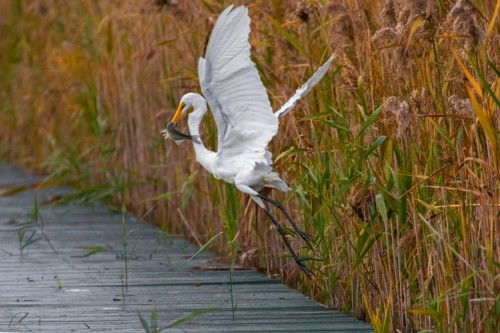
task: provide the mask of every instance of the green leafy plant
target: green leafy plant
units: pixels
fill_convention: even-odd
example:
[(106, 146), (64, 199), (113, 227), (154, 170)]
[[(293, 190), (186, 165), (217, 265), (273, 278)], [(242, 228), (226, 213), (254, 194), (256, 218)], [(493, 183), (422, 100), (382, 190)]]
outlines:
[(88, 257), (102, 252), (106, 251), (106, 248), (101, 246), (87, 246), (82, 249), (89, 251), (82, 255), (82, 257)]
[(150, 321), (148, 322), (144, 317), (139, 314), (139, 318), (143, 329), (145, 333), (159, 333), (171, 328), (179, 326), (199, 316), (216, 311), (215, 308), (202, 309), (194, 311), (173, 321), (170, 323), (162, 327), (159, 326), (158, 319), (158, 312), (156, 308), (153, 308), (150, 315)]
[(56, 280), (57, 288), (61, 290), (61, 289), (65, 288), (64, 287), (60, 279), (56, 276), (54, 276), (55, 282)]

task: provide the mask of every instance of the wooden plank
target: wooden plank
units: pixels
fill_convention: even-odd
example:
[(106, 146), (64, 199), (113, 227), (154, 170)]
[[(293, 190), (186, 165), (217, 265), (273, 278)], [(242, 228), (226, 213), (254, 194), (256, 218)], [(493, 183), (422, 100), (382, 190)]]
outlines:
[[(214, 311), (195, 318), (169, 332), (363, 332), (372, 332), (369, 325), (339, 312), (327, 309), (305, 296), (288, 288), (276, 280), (268, 279), (255, 270), (236, 270), (231, 273), (232, 293), (229, 288), (229, 273), (225, 264), (212, 262), (216, 255), (209, 252), (202, 253), (192, 260), (188, 260), (199, 248), (174, 235), (164, 235), (161, 231), (130, 216), (114, 212), (101, 203), (54, 206), (43, 204), (58, 196), (71, 193), (73, 189), (63, 186), (49, 187), (37, 190), (29, 186), (41, 181), (42, 177), (31, 175), (15, 167), (0, 165), (0, 192), (21, 186), (27, 186), (9, 196), (0, 196), (0, 332), (142, 332), (139, 314), (148, 319), (153, 308), (158, 310), (158, 323), (162, 326), (196, 310), (214, 308)], [(27, 227), (39, 240), (25, 247), (21, 256), (19, 236), (22, 227)], [(122, 236), (122, 220), (126, 225), (128, 231), (133, 230), (127, 238), (127, 288), (125, 282), (124, 240)], [(33, 220), (28, 216), (34, 208), (35, 196), (40, 206), (38, 223), (24, 224)], [(99, 246), (103, 248), (101, 252), (88, 256), (89, 246)], [(235, 312), (231, 303), (231, 295), (236, 305)]]

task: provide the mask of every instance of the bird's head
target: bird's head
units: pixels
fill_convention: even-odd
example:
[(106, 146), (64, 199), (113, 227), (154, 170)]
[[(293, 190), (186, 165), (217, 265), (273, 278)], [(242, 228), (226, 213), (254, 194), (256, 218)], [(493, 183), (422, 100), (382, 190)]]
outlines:
[(172, 119), (171, 118), (171, 123), (177, 124), (181, 118), (183, 114), (191, 112), (191, 111), (204, 108), (206, 104), (204, 98), (200, 95), (196, 93), (187, 93), (182, 97), (180, 101), (177, 109)]
[(181, 99), (178, 106), (176, 111), (173, 116), (171, 120), (167, 125), (166, 129), (161, 132), (164, 134), (165, 138), (169, 137), (177, 143), (179, 143), (185, 140), (192, 140), (196, 142), (196, 138), (190, 135), (179, 132), (176, 128), (180, 120), (185, 113), (189, 113), (195, 110), (200, 110), (203, 114), (206, 110), (206, 103), (204, 99), (201, 95), (194, 93), (186, 93)]

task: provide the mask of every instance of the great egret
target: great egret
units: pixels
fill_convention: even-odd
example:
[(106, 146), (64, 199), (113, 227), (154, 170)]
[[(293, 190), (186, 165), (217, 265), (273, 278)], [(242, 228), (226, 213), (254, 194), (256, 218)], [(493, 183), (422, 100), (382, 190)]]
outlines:
[[(333, 54), (313, 75), (277, 112), (273, 112), (266, 90), (250, 57), (250, 45), (248, 39), (250, 31), (250, 20), (247, 7), (243, 6), (235, 8), (231, 5), (220, 14), (214, 26), (206, 48), (205, 57), (200, 58), (198, 64), (198, 72), (201, 89), (206, 100), (200, 94), (188, 93), (181, 98), (180, 103), (171, 121), (162, 133), (178, 142), (186, 140), (192, 141), (197, 161), (216, 178), (234, 184), (238, 190), (249, 195), (265, 212), (277, 229), (295, 261), (304, 272), (310, 274), (302, 259), (297, 256), (290, 244), (282, 227), (267, 207), (266, 201), (281, 210), (297, 234), (312, 248), (309, 235), (300, 230), (281, 204), (258, 192), (266, 185), (287, 193), (289, 187), (272, 168), (272, 155), (267, 149), (268, 144), (278, 131), (279, 119), (293, 108), (299, 99), (306, 95), (323, 77), (334, 58)], [(208, 150), (199, 137), (199, 126), (207, 110), (207, 101), (218, 128), (218, 148), (216, 152)], [(188, 126), (190, 135), (184, 134), (175, 129), (182, 115), (188, 111)]]

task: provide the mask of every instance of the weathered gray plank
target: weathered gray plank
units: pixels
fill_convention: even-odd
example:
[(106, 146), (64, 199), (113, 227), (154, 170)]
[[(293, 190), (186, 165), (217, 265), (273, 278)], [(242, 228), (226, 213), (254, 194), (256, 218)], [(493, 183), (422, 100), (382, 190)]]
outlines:
[[(370, 326), (352, 317), (322, 307), (314, 301), (274, 280), (268, 279), (255, 270), (236, 270), (232, 272), (233, 297), (237, 305), (233, 318), (229, 286), (229, 272), (224, 269), (224, 264), (211, 262), (216, 256), (208, 251), (191, 260), (186, 260), (199, 249), (177, 237), (163, 234), (157, 229), (130, 216), (114, 212), (101, 203), (83, 204), (73, 203), (61, 206), (44, 205), (55, 198), (72, 192), (72, 188), (57, 186), (35, 190), (30, 186), (42, 180), (41, 176), (34, 176), (12, 166), (0, 165), (0, 193), (6, 189), (25, 186), (21, 191), (9, 196), (0, 196), (0, 332), (142, 332), (138, 314), (148, 318), (152, 308), (158, 309), (158, 322), (163, 325), (199, 309), (215, 308), (214, 312), (197, 317), (170, 331), (179, 332), (372, 332)], [(30, 221), (29, 215), (34, 206), (35, 198), (40, 205), (39, 217), (43, 224), (43, 230), (50, 243), (41, 235), (40, 224), (28, 227), (42, 239), (26, 247), (20, 256), (18, 236), (23, 223)], [(128, 288), (124, 288), (123, 239), (121, 235), (122, 220), (127, 224), (127, 230), (134, 230), (127, 239)], [(102, 246), (105, 251), (84, 258), (87, 246)], [(58, 288), (55, 276), (63, 285), (62, 289)]]

